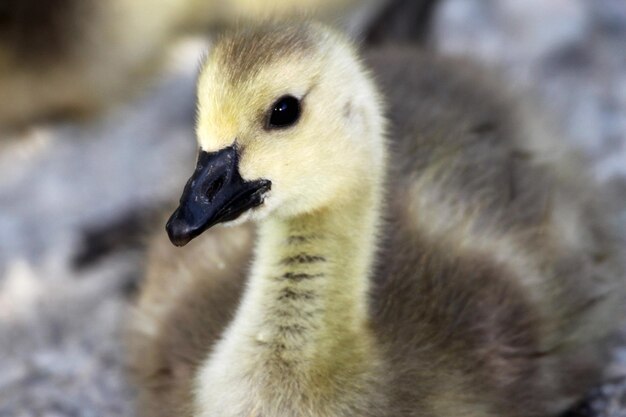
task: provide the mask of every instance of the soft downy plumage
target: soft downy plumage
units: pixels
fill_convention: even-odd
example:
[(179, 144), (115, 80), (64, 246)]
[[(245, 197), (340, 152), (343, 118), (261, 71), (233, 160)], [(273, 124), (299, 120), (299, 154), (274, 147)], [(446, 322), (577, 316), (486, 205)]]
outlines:
[[(132, 365), (140, 391), (139, 410), (143, 415), (250, 416), (556, 416), (602, 378), (612, 335), (623, 312), (624, 248), (611, 230), (608, 198), (581, 173), (576, 161), (530, 111), (496, 82), (467, 62), (442, 59), (417, 50), (387, 48), (369, 53), (363, 64), (352, 46), (340, 35), (317, 24), (265, 25), (224, 36), (210, 53), (199, 77), (197, 134), (201, 152), (194, 183), (190, 181), (169, 231), (174, 242), (182, 245), (214, 223), (210, 218), (197, 226), (188, 206), (200, 205), (202, 216), (213, 209), (232, 174), (217, 178), (204, 189), (200, 200), (187, 200), (204, 176), (225, 154), (245, 185), (257, 181), (272, 182), (229, 227), (212, 229), (181, 251), (156, 240), (131, 331)], [(267, 120), (283, 97), (294, 97), (300, 104), (301, 116), (290, 125), (276, 129)], [(245, 220), (258, 223), (256, 231)]]

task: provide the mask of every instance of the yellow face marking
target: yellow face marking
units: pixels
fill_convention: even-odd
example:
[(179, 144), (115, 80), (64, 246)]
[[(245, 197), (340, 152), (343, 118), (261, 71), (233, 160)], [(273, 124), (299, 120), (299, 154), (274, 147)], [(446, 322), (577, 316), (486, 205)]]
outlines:
[(256, 140), (264, 140), (266, 136), (279, 136), (286, 132), (275, 131), (270, 133), (266, 128), (268, 114), (276, 100), (285, 95), (291, 95), (300, 99), (312, 88), (317, 72), (298, 61), (289, 59), (269, 66), (251, 76), (251, 78), (234, 82), (228, 79), (229, 75), (213, 63), (209, 63), (199, 80), (198, 91), (198, 111), (197, 136), (200, 146), (207, 151), (215, 151), (230, 145), (236, 139), (240, 144), (252, 142)]
[[(198, 85), (197, 137), (201, 148), (208, 152), (215, 152), (237, 143), (240, 152), (239, 171), (244, 180), (266, 179), (273, 183), (263, 206), (255, 208), (255, 219), (274, 213), (281, 216), (291, 216), (322, 208), (337, 198), (346, 198), (359, 181), (368, 180), (380, 168), (384, 155), (378, 94), (357, 60), (353, 48), (331, 32), (312, 26), (247, 33), (227, 38), (215, 46), (202, 70)], [(287, 95), (300, 99), (301, 113), (297, 123), (284, 128), (273, 128), (267, 125), (275, 101)]]

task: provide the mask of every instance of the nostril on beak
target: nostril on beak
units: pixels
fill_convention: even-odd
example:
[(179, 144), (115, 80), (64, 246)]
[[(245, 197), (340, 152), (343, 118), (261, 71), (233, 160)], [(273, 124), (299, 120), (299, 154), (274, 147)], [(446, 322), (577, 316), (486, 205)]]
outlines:
[(208, 199), (209, 202), (212, 202), (213, 199), (219, 191), (223, 186), (225, 182), (225, 175), (221, 176), (210, 184), (209, 185), (206, 190), (205, 194)]

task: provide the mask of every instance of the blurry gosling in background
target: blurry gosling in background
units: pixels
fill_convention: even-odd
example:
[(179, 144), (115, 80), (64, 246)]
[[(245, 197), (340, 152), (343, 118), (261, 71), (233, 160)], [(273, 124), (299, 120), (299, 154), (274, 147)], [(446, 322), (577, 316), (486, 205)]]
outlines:
[[(139, 388), (139, 413), (146, 416), (247, 417), (556, 416), (580, 398), (591, 385), (600, 381), (622, 301), (620, 251), (606, 224), (603, 209), (593, 203), (590, 189), (558, 158), (539, 148), (549, 140), (498, 88), (475, 74), (469, 65), (399, 49), (378, 50), (367, 57), (373, 78), (345, 38), (317, 24), (255, 28), (223, 37), (209, 55), (199, 77), (197, 134), (200, 147), (198, 164), (167, 227), (171, 242), (180, 247), (220, 222), (234, 227), (213, 229), (183, 250), (154, 245), (131, 336), (132, 365)], [(245, 221), (258, 224), (256, 232)]]
[[(0, 131), (47, 119), (75, 119), (90, 115), (140, 90), (162, 67), (168, 45), (185, 34), (202, 32), (239, 23), (271, 17), (277, 19), (303, 13), (318, 16), (332, 15), (333, 19), (354, 7), (356, 0), (230, 0), (106, 0), (3, 0), (0, 5), (0, 90), (7, 99), (0, 101)], [(367, 0), (366, 3), (375, 3), (382, 0)]]

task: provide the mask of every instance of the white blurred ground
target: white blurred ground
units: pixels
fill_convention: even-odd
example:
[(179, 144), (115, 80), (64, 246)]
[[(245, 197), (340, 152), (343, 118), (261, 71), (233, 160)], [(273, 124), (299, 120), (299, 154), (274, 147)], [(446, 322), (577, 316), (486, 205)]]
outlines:
[[(70, 262), (79, 249), (85, 229), (106, 225), (138, 207), (152, 207), (177, 196), (192, 168), (195, 152), (193, 132), (194, 79), (198, 49), (193, 45), (179, 62), (151, 91), (100, 121), (86, 125), (41, 126), (19, 134), (15, 141), (0, 141), (0, 416), (131, 416), (130, 399), (133, 393), (123, 379), (120, 329), (128, 310), (128, 290), (140, 273), (141, 259), (136, 253), (120, 252), (78, 271)], [(585, 152), (593, 162), (595, 175), (603, 181), (626, 183), (626, 2), (619, 0), (443, 0), (433, 27), (432, 45), (442, 53), (471, 55), (504, 72), (508, 80), (520, 89), (532, 89), (547, 112), (566, 133), (568, 142)], [(616, 417), (626, 415), (626, 386), (615, 384), (606, 387), (614, 404), (603, 404), (596, 416)], [(615, 375), (625, 375), (626, 351), (614, 367)]]

